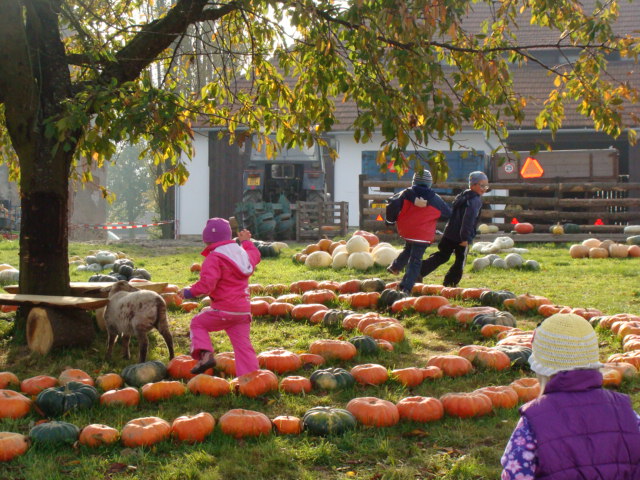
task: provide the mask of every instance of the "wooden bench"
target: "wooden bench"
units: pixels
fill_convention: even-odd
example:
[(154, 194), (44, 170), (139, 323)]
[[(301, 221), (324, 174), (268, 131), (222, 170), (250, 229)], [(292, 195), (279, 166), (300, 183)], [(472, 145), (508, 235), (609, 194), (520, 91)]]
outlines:
[[(104, 308), (108, 303), (108, 293), (101, 290), (114, 282), (72, 282), (70, 286), (72, 295), (64, 296), (20, 294), (18, 285), (5, 286), (6, 294), (0, 294), (0, 305), (8, 305), (25, 306), (29, 308), (26, 324), (26, 338), (29, 349), (44, 355), (56, 348), (73, 346), (85, 347), (90, 345), (95, 337), (95, 329), (93, 320), (88, 311), (96, 310), (96, 320), (99, 328), (104, 331)], [(141, 282), (133, 284), (138, 288), (160, 292), (167, 286), (167, 282)]]

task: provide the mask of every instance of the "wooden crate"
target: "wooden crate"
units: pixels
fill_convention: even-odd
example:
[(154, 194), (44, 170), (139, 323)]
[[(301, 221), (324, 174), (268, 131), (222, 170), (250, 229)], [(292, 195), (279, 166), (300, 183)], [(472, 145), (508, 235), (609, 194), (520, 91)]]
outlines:
[(324, 237), (346, 236), (348, 227), (348, 202), (296, 202), (296, 241), (311, 240), (318, 240)]

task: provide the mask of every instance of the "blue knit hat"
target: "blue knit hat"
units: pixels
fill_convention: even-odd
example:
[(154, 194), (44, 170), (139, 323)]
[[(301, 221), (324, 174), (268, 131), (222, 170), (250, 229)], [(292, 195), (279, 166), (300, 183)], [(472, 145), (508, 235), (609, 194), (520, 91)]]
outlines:
[(412, 185), (422, 185), (428, 187), (426, 188), (431, 188), (433, 180), (432, 176), (430, 171), (425, 169), (421, 174), (418, 173), (414, 173), (412, 181)]
[(488, 181), (488, 177), (487, 176), (484, 172), (480, 171), (474, 171), (469, 174), (469, 185), (471, 186), (475, 184), (477, 184), (484, 180), (484, 181)]

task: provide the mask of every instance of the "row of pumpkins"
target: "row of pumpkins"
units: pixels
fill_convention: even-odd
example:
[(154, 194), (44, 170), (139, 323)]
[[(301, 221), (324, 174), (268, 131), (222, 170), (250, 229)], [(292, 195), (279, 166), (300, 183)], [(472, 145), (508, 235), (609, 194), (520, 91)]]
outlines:
[(520, 268), (536, 271), (540, 269), (540, 264), (535, 260), (531, 259), (525, 260), (519, 253), (510, 253), (503, 258), (496, 254), (491, 254), (474, 259), (472, 266), (473, 271), (480, 271), (488, 267), (505, 269)]
[(571, 258), (617, 258), (640, 257), (640, 245), (636, 244), (629, 245), (617, 243), (611, 240), (607, 240), (601, 241), (595, 238), (585, 239), (581, 244), (575, 244), (570, 247), (569, 251)]
[(388, 243), (379, 241), (378, 237), (372, 233), (360, 230), (355, 232), (348, 240), (342, 240), (335, 242), (328, 239), (321, 239), (315, 244), (307, 245), (303, 251), (294, 255), (293, 260), (310, 268), (328, 268), (339, 269), (346, 268), (364, 271), (375, 266), (382, 267), (388, 267), (401, 252)]

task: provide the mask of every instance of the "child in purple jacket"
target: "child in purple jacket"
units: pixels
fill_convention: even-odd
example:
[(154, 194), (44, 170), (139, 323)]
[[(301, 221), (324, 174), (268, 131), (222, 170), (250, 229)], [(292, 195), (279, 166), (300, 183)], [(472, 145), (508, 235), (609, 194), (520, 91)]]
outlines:
[(259, 369), (257, 357), (250, 339), (250, 325), (252, 320), (250, 309), (249, 279), (261, 258), (259, 251), (250, 240), (252, 234), (247, 230), (242, 230), (237, 234), (240, 245), (233, 240), (229, 222), (221, 218), (210, 218), (201, 235), (206, 246), (201, 255), (206, 257), (202, 265), (199, 280), (190, 287), (182, 290), (183, 298), (191, 298), (208, 295), (211, 300), (211, 306), (192, 318), (190, 329), (192, 357), (199, 361), (191, 372), (197, 375), (216, 365), (209, 332), (224, 330), (228, 335), (234, 349), (237, 377)]
[(508, 443), (501, 460), (503, 468), (501, 480), (531, 480), (535, 479), (564, 480), (584, 479), (597, 480), (640, 480), (640, 417), (632, 408), (629, 396), (602, 388), (597, 335), (587, 320), (575, 314), (556, 314), (549, 317), (535, 330), (529, 362), (533, 371), (538, 375), (542, 391), (539, 397), (520, 408), (521, 417)]

